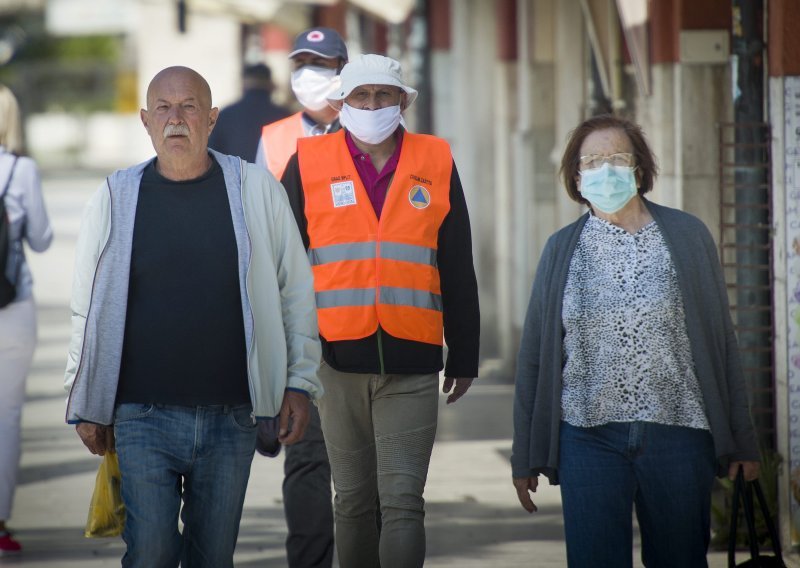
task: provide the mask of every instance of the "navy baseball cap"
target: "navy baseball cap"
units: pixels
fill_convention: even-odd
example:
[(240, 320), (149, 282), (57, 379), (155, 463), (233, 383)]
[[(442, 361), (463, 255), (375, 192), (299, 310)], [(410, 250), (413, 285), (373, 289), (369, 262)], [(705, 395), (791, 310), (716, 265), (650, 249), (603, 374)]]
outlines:
[(347, 62), (348, 59), (347, 48), (341, 36), (334, 29), (323, 27), (316, 27), (305, 30), (296, 36), (289, 59), (301, 53), (310, 53), (327, 58), (340, 58)]

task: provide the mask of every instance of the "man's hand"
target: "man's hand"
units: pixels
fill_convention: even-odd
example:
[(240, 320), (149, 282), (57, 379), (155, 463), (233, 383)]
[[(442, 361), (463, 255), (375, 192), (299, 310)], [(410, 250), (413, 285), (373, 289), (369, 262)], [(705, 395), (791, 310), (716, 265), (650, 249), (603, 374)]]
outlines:
[(516, 490), (518, 498), (522, 506), (527, 512), (532, 513), (539, 510), (533, 502), (530, 493), (535, 493), (538, 487), (538, 476), (531, 476), (533, 477), (521, 478), (513, 478), (513, 484)]
[(84, 444), (93, 454), (103, 456), (107, 452), (114, 452), (115, 448), (113, 427), (86, 422), (76, 424), (76, 431)]
[(736, 480), (737, 475), (740, 464), (743, 468), (743, 472), (745, 481), (752, 481), (758, 478), (760, 473), (760, 462), (754, 461), (735, 461), (730, 463), (728, 476), (730, 480)]
[[(450, 393), (451, 389), (454, 391), (449, 395), (446, 402), (449, 404), (454, 403), (466, 393), (470, 387), (474, 379), (472, 378), (460, 378), (446, 377), (443, 386), (443, 393)], [(455, 383), (455, 389), (452, 388)]]
[[(282, 445), (291, 445), (302, 440), (307, 426), (310, 420), (309, 406), (309, 399), (307, 395), (303, 393), (294, 391), (286, 390), (279, 415), (279, 428), (278, 439)], [(291, 431), (289, 428), (291, 420)]]

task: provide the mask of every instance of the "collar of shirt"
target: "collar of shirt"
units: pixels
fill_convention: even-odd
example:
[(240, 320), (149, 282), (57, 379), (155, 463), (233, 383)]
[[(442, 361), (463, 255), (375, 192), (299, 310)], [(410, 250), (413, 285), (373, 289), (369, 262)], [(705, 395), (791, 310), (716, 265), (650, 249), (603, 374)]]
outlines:
[(340, 124), (338, 118), (334, 120), (331, 124), (326, 125), (317, 123), (304, 111), (301, 116), (304, 131), (306, 136), (313, 136), (331, 133), (338, 131), (340, 127)]
[(398, 165), (403, 139), (403, 129), (399, 128), (394, 135), (397, 143), (393, 153), (380, 172), (376, 170), (369, 155), (361, 151), (355, 144), (349, 132), (345, 131), (345, 138), (348, 149), (353, 160), (360, 178), (366, 190), (378, 218), (380, 217), (390, 183)]

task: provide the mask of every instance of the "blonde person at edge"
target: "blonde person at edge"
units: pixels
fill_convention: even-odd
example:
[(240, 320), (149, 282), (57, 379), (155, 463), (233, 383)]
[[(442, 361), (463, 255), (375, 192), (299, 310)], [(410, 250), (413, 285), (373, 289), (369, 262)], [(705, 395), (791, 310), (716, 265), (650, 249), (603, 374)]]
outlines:
[(0, 531), (0, 556), (21, 552), (22, 547), (7, 530), (6, 523), (10, 516), (17, 478), (21, 447), (20, 430), (21, 412), (25, 396), (25, 384), (37, 340), (36, 308), (33, 296), (31, 271), (25, 259), (23, 240), (34, 251), (43, 252), (50, 246), (53, 236), (44, 203), (38, 171), (34, 160), (19, 155), (22, 149), (22, 136), (19, 107), (13, 93), (6, 87), (0, 84), (0, 194), (8, 186), (4, 198), (8, 221), (10, 247), (6, 275), (11, 283), (15, 284), (16, 294), (11, 303), (0, 309)]
[(109, 176), (87, 204), (78, 238), (71, 305), (73, 323), (66, 377), (69, 394), (67, 418), (91, 453), (102, 455), (116, 447), (122, 479), (121, 490), (127, 516), (122, 536), (127, 546), (122, 567), (231, 566), (256, 440), (257, 421), (280, 416), (279, 440), (287, 446), (302, 439), (308, 419), (309, 398), (321, 397), (322, 389), (316, 376), (320, 354), (311, 271), (283, 189), (269, 173), (236, 157), (209, 150), (206, 143), (218, 115), (206, 79), (187, 67), (168, 67), (151, 80), (141, 120), (152, 141), (157, 157)]
[(606, 115), (587, 119), (571, 133), (560, 168), (568, 195), (591, 210), (549, 238), (539, 262), (521, 341), (516, 379), (512, 473), (519, 501), (528, 513), (537, 510), (531, 498), (541, 474), (561, 488), (568, 563), (571, 568), (623, 568), (632, 566), (632, 510), (636, 513), (641, 532), (642, 562), (647, 566), (705, 567), (710, 534), (711, 489), (715, 475), (734, 478), (741, 466), (747, 481), (759, 476), (759, 455), (724, 282), (713, 239), (702, 221), (684, 212), (654, 204), (643, 196), (654, 187), (656, 161), (640, 127), (622, 118)]
[[(312, 263), (323, 351), (320, 378), (327, 395), (318, 404), (335, 487), (336, 544), (340, 565), (347, 568), (411, 568), (422, 566), (425, 558), (424, 489), (437, 425), (438, 375), (443, 366), (443, 336), (449, 344), (443, 389), (451, 404), (465, 394), (478, 373), (479, 311), (476, 279), (472, 261), (470, 225), (464, 195), (448, 144), (436, 137), (405, 132), (400, 122), (401, 113), (412, 104), (418, 92), (403, 83), (399, 62), (371, 53), (351, 60), (341, 71), (342, 86), (327, 97), (339, 112), (343, 129), (337, 133), (301, 139), (282, 179)], [(379, 532), (375, 519), (376, 494), (379, 499), (382, 526)]]

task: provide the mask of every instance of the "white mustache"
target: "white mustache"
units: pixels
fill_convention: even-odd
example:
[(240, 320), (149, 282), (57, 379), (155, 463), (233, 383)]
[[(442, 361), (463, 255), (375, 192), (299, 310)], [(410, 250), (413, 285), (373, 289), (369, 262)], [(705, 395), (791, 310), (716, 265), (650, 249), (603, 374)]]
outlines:
[(169, 124), (165, 126), (163, 133), (164, 138), (171, 136), (189, 136), (189, 130), (187, 126), (183, 124), (177, 125)]

